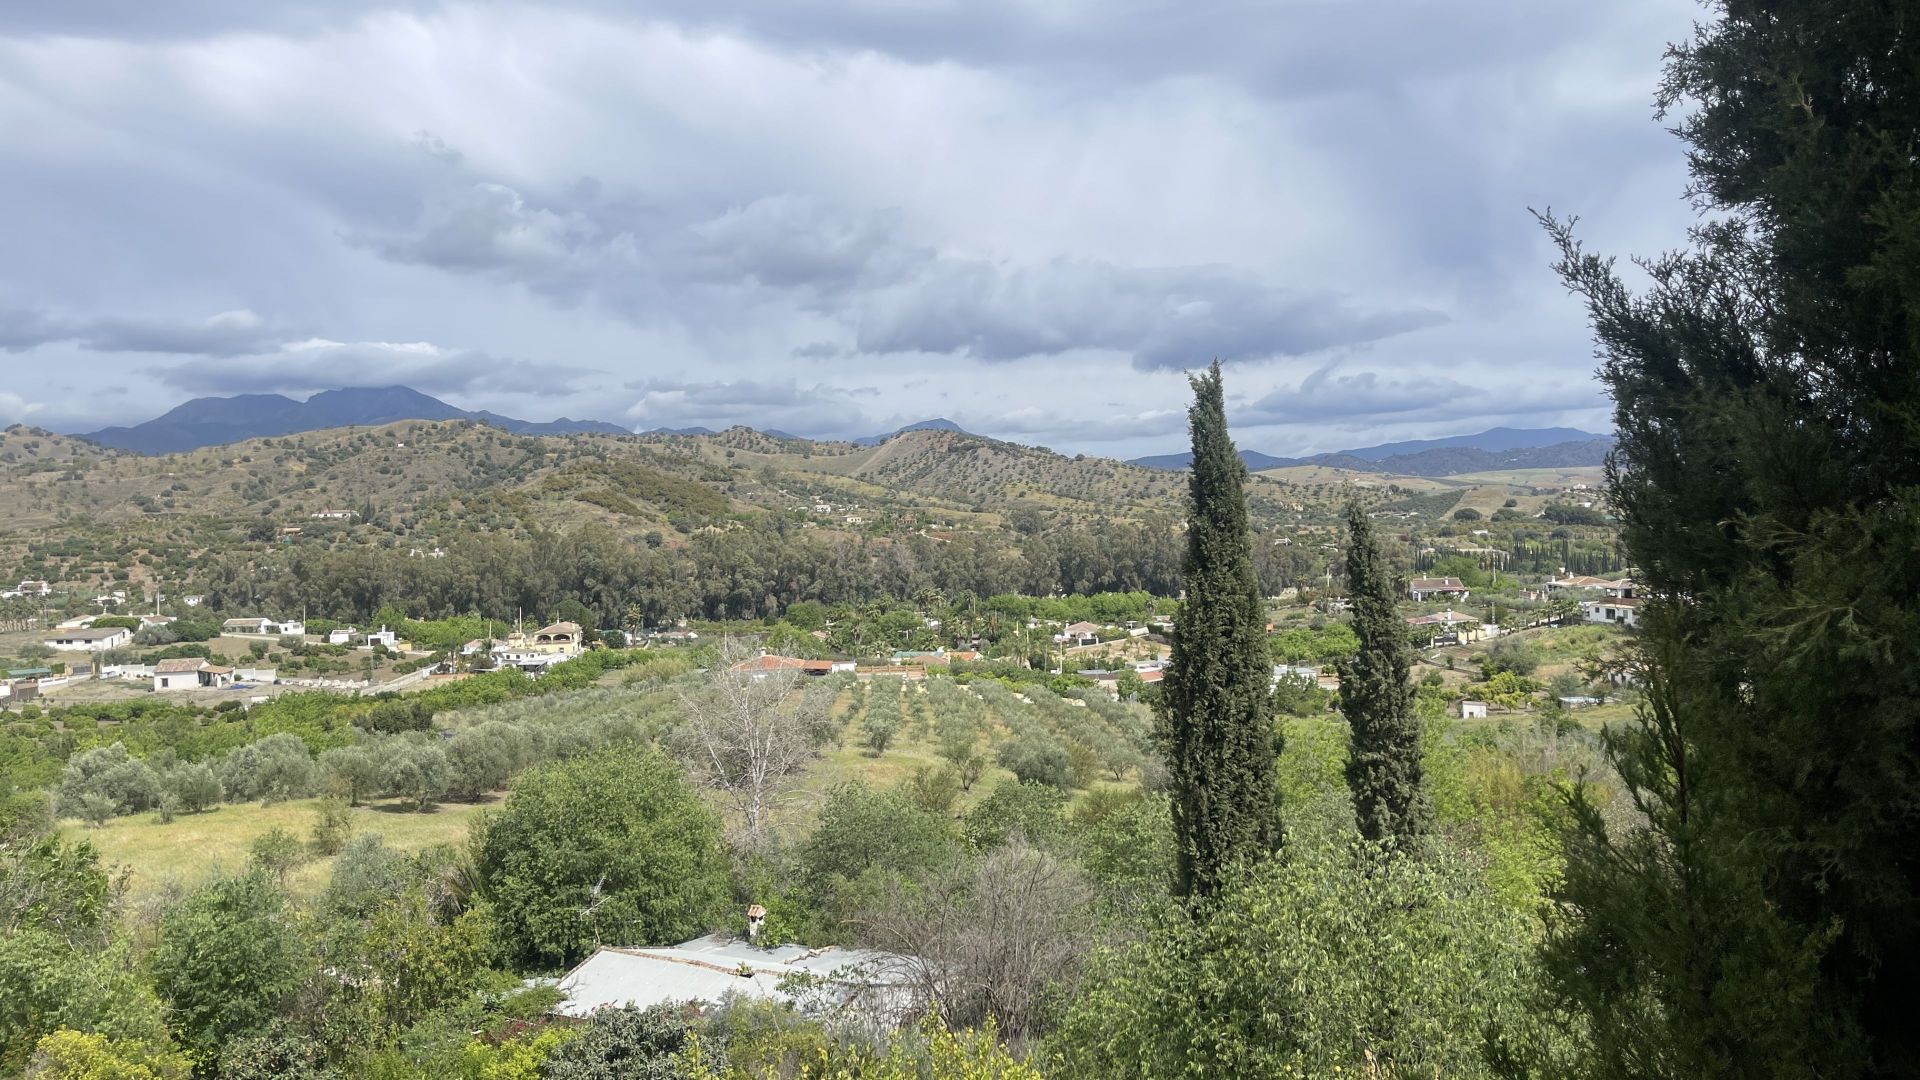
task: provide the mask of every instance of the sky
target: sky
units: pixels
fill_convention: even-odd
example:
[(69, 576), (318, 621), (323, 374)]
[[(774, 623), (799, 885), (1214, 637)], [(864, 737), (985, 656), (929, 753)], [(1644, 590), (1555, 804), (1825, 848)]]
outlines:
[(458, 405), (542, 421), (564, 415), (638, 427), (746, 424), (823, 438), (871, 434), (940, 415), (982, 435), (1119, 457), (1183, 448), (1187, 372), (1221, 360), (1240, 446), (1284, 455), (1507, 426), (1609, 427), (1584, 312), (1550, 272), (1553, 254), (1530, 209), (1577, 215), (1590, 248), (1623, 256), (1679, 246), (1689, 223), (1683, 148), (1652, 112), (1662, 52), (1699, 14), (1690, 0), (1269, 0), (701, 0), (436, 3), (399, 0), (65, 0), (0, 7), (0, 420), (75, 432), (147, 419), (192, 396), (405, 384)]

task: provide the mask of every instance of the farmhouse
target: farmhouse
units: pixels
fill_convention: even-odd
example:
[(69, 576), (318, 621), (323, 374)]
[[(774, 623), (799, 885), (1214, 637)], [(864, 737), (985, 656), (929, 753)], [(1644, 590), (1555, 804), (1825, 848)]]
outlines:
[(332, 645), (348, 645), (359, 635), (357, 628), (349, 625), (337, 627), (330, 630), (327, 635), (327, 644)]
[(769, 654), (762, 655), (731, 665), (728, 671), (746, 674), (758, 679), (773, 673), (792, 670), (805, 675), (817, 677), (837, 673), (853, 673), (856, 669), (855, 661), (812, 660)]
[(1637, 627), (1637, 608), (1640, 601), (1631, 597), (1614, 597), (1604, 600), (1583, 601), (1581, 605), (1584, 620), (1589, 623), (1605, 624), (1609, 623), (1630, 627)]
[(1059, 634), (1054, 637), (1056, 643), (1085, 646), (1098, 643), (1099, 625), (1084, 621), (1070, 624)]
[(130, 643), (132, 639), (132, 632), (124, 627), (96, 628), (59, 629), (45, 642), (55, 650), (70, 651), (101, 652), (122, 647)]
[(303, 620), (281, 621), (265, 618), (233, 618), (223, 621), (222, 634), (241, 636), (264, 636), (303, 635), (305, 630)]
[(43, 581), (21, 581), (17, 587), (0, 592), (0, 598), (43, 597), (49, 595), (52, 589), (49, 582)]
[(224, 688), (233, 686), (234, 672), (232, 668), (214, 665), (202, 658), (177, 658), (158, 661), (154, 669), (153, 688), (156, 692), (163, 691)]
[(1422, 601), (1438, 597), (1456, 597), (1464, 600), (1469, 596), (1469, 590), (1459, 579), (1451, 577), (1431, 578), (1412, 578), (1407, 585), (1410, 598), (1415, 601)]
[(1423, 630), (1438, 637), (1453, 637), (1456, 644), (1478, 640), (1482, 636), (1483, 628), (1478, 619), (1449, 609), (1444, 612), (1407, 618), (1408, 625), (1416, 630)]

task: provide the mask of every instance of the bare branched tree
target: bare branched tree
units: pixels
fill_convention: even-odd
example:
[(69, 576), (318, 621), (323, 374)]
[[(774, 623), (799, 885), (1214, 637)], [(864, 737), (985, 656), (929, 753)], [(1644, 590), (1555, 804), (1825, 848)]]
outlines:
[(896, 889), (884, 904), (856, 920), (867, 943), (905, 957), (905, 974), (923, 1008), (934, 1011), (955, 1028), (976, 1026), (991, 1017), (1009, 1040), (1024, 1040), (1041, 1033), (1048, 985), (1072, 979), (1096, 935), (1090, 908), (1094, 890), (1076, 865), (1016, 839), (916, 887)]
[(668, 742), (698, 782), (720, 793), (728, 806), (740, 815), (735, 844), (744, 851), (760, 850), (768, 841), (771, 822), (780, 805), (796, 795), (799, 774), (833, 735), (828, 715), (834, 689), (791, 668), (780, 666), (732, 638), (720, 645), (720, 658), (706, 678), (682, 686), (682, 717)]

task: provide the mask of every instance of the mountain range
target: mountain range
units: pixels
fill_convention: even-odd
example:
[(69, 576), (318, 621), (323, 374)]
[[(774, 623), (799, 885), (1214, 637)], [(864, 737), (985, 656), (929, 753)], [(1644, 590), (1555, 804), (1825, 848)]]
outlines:
[[(80, 436), (98, 444), (148, 455), (175, 453), (258, 438), (280, 436), (339, 427), (376, 426), (404, 420), (473, 420), (522, 435), (634, 434), (630, 428), (608, 422), (562, 418), (545, 422), (527, 421), (487, 411), (468, 411), (404, 386), (344, 388), (319, 392), (303, 401), (276, 394), (249, 394), (191, 399), (156, 418), (137, 425), (106, 428)], [(854, 446), (874, 447), (904, 432), (928, 430), (966, 433), (950, 419), (938, 418), (910, 424), (891, 432), (853, 439)], [(710, 428), (696, 427), (650, 429), (642, 435), (711, 436), (719, 433)], [(761, 433), (787, 442), (806, 438), (769, 428)]]
[(561, 419), (545, 422), (531, 422), (484, 411), (466, 411), (404, 386), (376, 388), (344, 388), (317, 393), (302, 402), (279, 394), (251, 394), (191, 399), (155, 419), (127, 427), (109, 427), (82, 436), (101, 445), (149, 455), (175, 453), (262, 437), (273, 437), (338, 427), (383, 425), (401, 420), (474, 420), (521, 435), (630, 434), (630, 429), (602, 421)]
[[(1415, 476), (1447, 476), (1508, 469), (1585, 467), (1602, 464), (1613, 443), (1612, 437), (1571, 428), (1518, 429), (1502, 427), (1476, 433), (1425, 440), (1393, 442), (1296, 458), (1280, 457), (1246, 449), (1239, 454), (1251, 472), (1301, 466), (1315, 466)], [(1191, 462), (1190, 452), (1135, 458), (1129, 463), (1157, 469), (1184, 470)]]

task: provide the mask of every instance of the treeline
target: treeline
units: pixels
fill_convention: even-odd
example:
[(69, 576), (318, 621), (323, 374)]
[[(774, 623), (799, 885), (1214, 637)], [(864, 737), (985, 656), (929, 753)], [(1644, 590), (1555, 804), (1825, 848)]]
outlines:
[[(630, 609), (648, 626), (681, 619), (759, 619), (806, 600), (829, 604), (906, 598), (930, 591), (948, 595), (1142, 593), (1177, 595), (1179, 535), (1170, 523), (1089, 522), (1015, 539), (998, 533), (960, 534), (953, 537), (831, 538), (767, 517), (719, 531), (696, 533), (682, 547), (640, 545), (607, 528), (589, 527), (571, 532), (537, 532), (524, 539), (498, 534), (472, 534), (448, 543), (444, 558), (417, 558), (392, 548), (288, 548), (263, 555), (237, 552), (216, 557), (196, 574), (195, 586), (218, 610), (295, 612), (365, 622), (389, 605), (418, 620), (474, 613), (497, 619), (553, 612), (560, 604), (581, 604), (604, 627), (628, 625)], [(1273, 589), (1310, 580), (1321, 566), (1312, 555), (1277, 546), (1262, 574)]]

